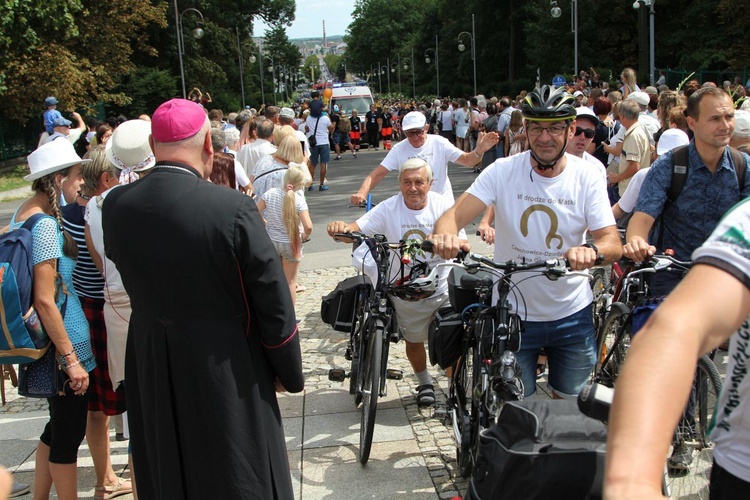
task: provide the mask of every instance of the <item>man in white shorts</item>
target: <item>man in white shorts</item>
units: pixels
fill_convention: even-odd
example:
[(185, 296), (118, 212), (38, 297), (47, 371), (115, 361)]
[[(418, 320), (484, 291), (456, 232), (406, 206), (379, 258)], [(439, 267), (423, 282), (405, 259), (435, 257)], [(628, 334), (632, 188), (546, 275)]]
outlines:
[[(400, 193), (385, 200), (355, 222), (334, 221), (327, 226), (329, 236), (350, 231), (359, 231), (368, 235), (382, 234), (390, 241), (413, 239), (424, 240), (433, 230), (434, 224), (442, 214), (450, 208), (452, 201), (431, 190), (433, 183), (432, 169), (424, 160), (413, 158), (403, 162), (399, 169), (399, 179)], [(417, 403), (422, 406), (433, 405), (435, 400), (432, 380), (427, 370), (427, 359), (424, 344), (428, 336), (428, 329), (435, 313), (448, 299), (447, 281), (448, 267), (441, 270), (438, 289), (431, 297), (413, 302), (406, 301), (391, 296), (396, 312), (399, 328), (406, 342), (406, 354), (419, 381), (417, 389)], [(426, 261), (432, 266), (445, 261), (435, 255)], [(400, 271), (399, 266), (391, 266), (391, 279)], [(466, 241), (466, 233), (462, 230), (456, 234), (461, 241)]]

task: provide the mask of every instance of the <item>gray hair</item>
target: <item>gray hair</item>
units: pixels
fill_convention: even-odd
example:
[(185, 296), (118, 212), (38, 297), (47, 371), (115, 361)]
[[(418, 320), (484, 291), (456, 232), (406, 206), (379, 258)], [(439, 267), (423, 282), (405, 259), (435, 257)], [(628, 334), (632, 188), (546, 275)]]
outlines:
[(637, 120), (641, 111), (641, 107), (638, 103), (631, 99), (620, 102), (621, 103), (618, 110), (621, 118), (623, 117), (632, 120)]
[(258, 124), (256, 129), (258, 138), (267, 140), (272, 137), (274, 129), (274, 122), (268, 119), (262, 119)]
[(224, 135), (227, 146), (231, 146), (240, 140), (240, 130), (235, 127), (231, 127), (224, 130)]
[(424, 160), (419, 158), (410, 158), (402, 164), (399, 168), (399, 172), (398, 176), (399, 182), (404, 171), (421, 169), (426, 167), (427, 177), (427, 182), (432, 182), (433, 178), (433, 174), (431, 166)]
[(219, 152), (223, 151), (226, 146), (226, 141), (224, 131), (219, 128), (211, 128), (210, 132), (211, 136), (211, 141), (215, 152)]

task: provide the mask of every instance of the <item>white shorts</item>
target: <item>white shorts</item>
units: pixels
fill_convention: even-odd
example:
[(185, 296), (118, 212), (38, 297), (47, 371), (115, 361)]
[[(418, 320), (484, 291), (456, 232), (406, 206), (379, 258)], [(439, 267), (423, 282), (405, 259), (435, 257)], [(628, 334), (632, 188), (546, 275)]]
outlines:
[(427, 341), (428, 337), (429, 326), (432, 321), (436, 311), (448, 301), (448, 292), (441, 295), (437, 295), (418, 301), (405, 301), (395, 297), (391, 297), (393, 303), (396, 311), (398, 326), (403, 338), (409, 342), (414, 343), (422, 343)]

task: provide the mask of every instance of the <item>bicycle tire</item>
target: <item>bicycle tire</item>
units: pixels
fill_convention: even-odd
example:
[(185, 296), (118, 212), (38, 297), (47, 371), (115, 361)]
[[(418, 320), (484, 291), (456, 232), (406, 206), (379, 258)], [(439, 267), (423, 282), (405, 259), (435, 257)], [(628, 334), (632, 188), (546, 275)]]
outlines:
[(362, 365), (362, 409), (360, 431), (360, 439), (359, 458), (362, 465), (366, 464), (369, 458), (373, 437), (377, 405), (380, 389), (380, 378), (382, 366), (382, 352), (384, 329), (383, 323), (379, 320), (372, 320), (367, 322), (366, 330), (367, 346), (366, 355)]
[(618, 304), (613, 304), (612, 310), (598, 333), (597, 348), (597, 357), (593, 372), (592, 381), (613, 388), (625, 357), (630, 339), (631, 326), (627, 315)]
[(470, 476), (473, 468), (472, 457), (470, 451), (473, 440), (471, 434), (473, 426), (471, 422), (472, 414), (472, 380), (474, 365), (474, 349), (472, 345), (468, 345), (464, 351), (463, 356), (457, 361), (453, 384), (452, 399), (451, 403), (454, 407), (455, 411), (453, 415), (454, 421), (454, 431), (458, 442), (456, 454), (460, 475), (465, 478)]
[(693, 391), (695, 403), (692, 409), (687, 405), (685, 415), (681, 420), (676, 431), (677, 441), (675, 446), (681, 443), (689, 448), (693, 460), (685, 470), (675, 470), (668, 467), (665, 476), (667, 492), (671, 498), (681, 498), (686, 497), (698, 499), (709, 499), (710, 472), (713, 464), (713, 444), (710, 438), (710, 434), (714, 412), (722, 387), (721, 377), (714, 363), (708, 356), (704, 355), (698, 361)]
[(355, 307), (355, 315), (352, 327), (352, 338), (354, 346), (351, 364), (349, 393), (354, 395), (355, 407), (360, 406), (362, 399), (362, 384), (360, 377), (362, 360), (364, 359), (362, 355), (366, 346), (364, 342), (364, 326), (367, 322), (368, 313), (366, 309), (367, 299), (362, 295), (366, 292), (362, 292), (358, 297)]

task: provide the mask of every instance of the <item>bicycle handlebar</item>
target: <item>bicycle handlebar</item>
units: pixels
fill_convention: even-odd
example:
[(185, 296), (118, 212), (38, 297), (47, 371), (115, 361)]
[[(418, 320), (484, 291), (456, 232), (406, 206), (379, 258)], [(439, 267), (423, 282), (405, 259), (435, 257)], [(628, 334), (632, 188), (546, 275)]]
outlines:
[(600, 421), (606, 424), (608, 420), (610, 408), (612, 404), (614, 396), (614, 389), (608, 387), (601, 384), (594, 383), (588, 385), (582, 389), (578, 396), (577, 401), (579, 410), (585, 415)]

